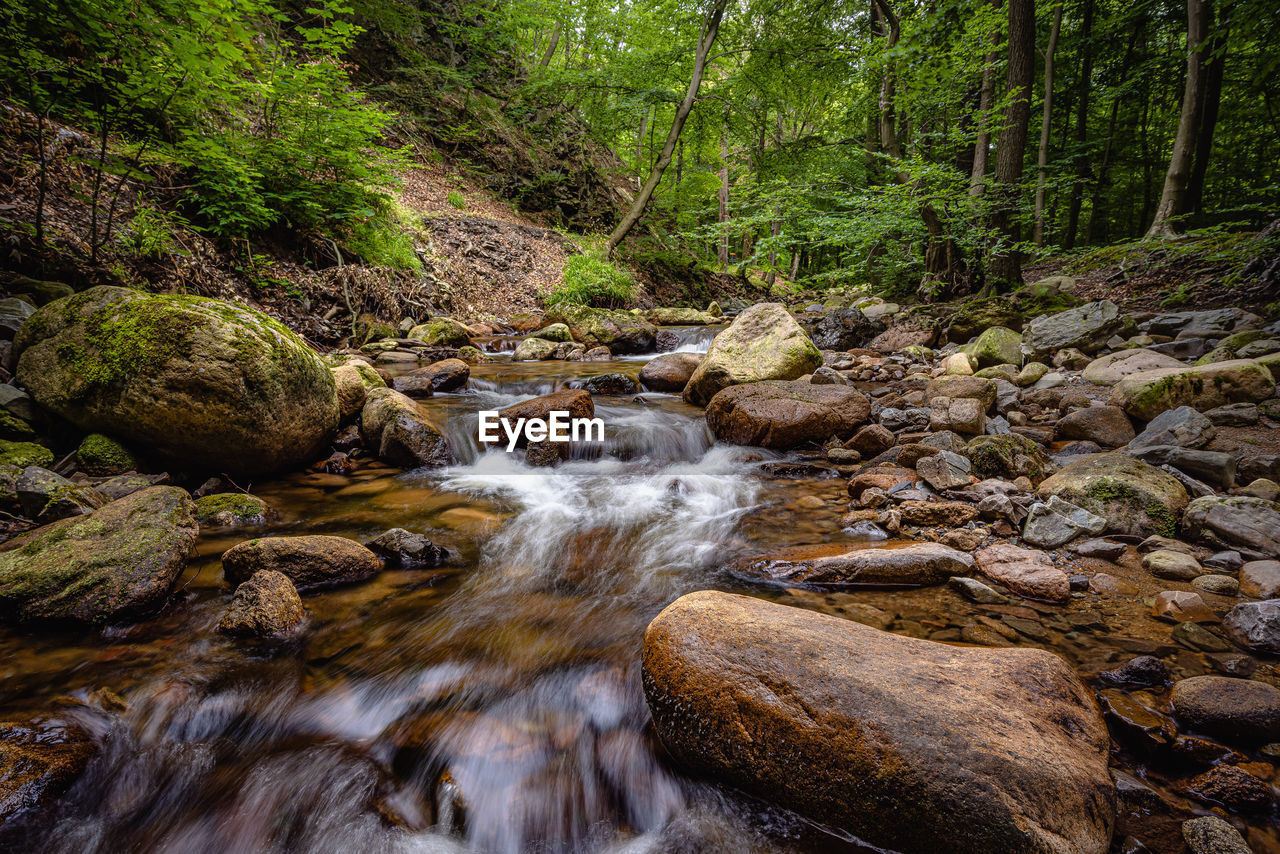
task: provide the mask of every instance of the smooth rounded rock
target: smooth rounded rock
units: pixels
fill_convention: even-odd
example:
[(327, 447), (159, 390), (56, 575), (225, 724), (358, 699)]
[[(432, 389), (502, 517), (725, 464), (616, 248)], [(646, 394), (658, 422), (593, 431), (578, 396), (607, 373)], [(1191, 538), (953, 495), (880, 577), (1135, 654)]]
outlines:
[(848, 438), (870, 416), (870, 405), (865, 396), (851, 387), (827, 385), (815, 386), (808, 383), (774, 381), (731, 386), (717, 393), (706, 407), (706, 423), (717, 439), (734, 444), (788, 450), (807, 443), (821, 443), (834, 436), (842, 440)]
[(1174, 684), (1170, 697), (1175, 714), (1184, 725), (1194, 730), (1231, 743), (1256, 744), (1280, 740), (1280, 689), (1265, 683), (1254, 680), (1209, 675), (1180, 680)]
[(245, 582), (259, 571), (270, 570), (286, 575), (300, 591), (360, 582), (375, 575), (383, 569), (383, 561), (368, 549), (356, 542), (342, 537), (318, 535), (293, 537), (269, 537), (242, 542), (223, 553), (222, 564), (226, 580), (234, 586)]

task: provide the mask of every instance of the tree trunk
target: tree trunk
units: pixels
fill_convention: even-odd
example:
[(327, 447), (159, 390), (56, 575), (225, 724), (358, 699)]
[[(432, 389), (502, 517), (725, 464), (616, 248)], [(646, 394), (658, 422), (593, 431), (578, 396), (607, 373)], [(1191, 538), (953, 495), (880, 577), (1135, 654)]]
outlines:
[(606, 244), (606, 255), (612, 256), (617, 247), (640, 219), (673, 156), (676, 144), (694, 104), (706, 68), (707, 60), (718, 33), (728, 0), (715, 0), (704, 23), (697, 47), (693, 72), (684, 97), (677, 109), (663, 149), (653, 165), (648, 179), (642, 187), (629, 211), (610, 236)]
[[(979, 101), (979, 119), (980, 127), (975, 144), (970, 179), (970, 195), (981, 196), (984, 191), (988, 169), (991, 138), (990, 127), (990, 117), (995, 95), (995, 66), (998, 60), (997, 54), (993, 51), (987, 54), (983, 70)], [(998, 42), (998, 34), (992, 34), (992, 40)]]
[[(1229, 46), (1229, 22), (1224, 19), (1219, 21), (1220, 30), (1213, 32), (1206, 47), (1204, 100), (1202, 107), (1192, 170), (1188, 184), (1183, 213), (1200, 213), (1202, 209), (1205, 181), (1211, 154), (1215, 129), (1219, 111), (1223, 81), (1224, 67)], [(1206, 11), (1206, 18), (1211, 22), (1213, 17), (1211, 5)]]
[(1187, 69), (1179, 122), (1161, 196), (1147, 235), (1151, 237), (1175, 237), (1178, 232), (1173, 220), (1185, 209), (1186, 193), (1200, 125), (1200, 110), (1204, 103), (1206, 79), (1204, 71), (1204, 57), (1201, 48), (1207, 33), (1207, 0), (1187, 0), (1188, 29), (1187, 34)]
[[(1110, 181), (1109, 176), (1118, 123), (1121, 95), (1113, 96), (1106, 140), (1093, 190), (1090, 216), (1086, 232), (1086, 244), (1093, 244), (1103, 239), (1105, 228), (1104, 197)], [(1134, 51), (1139, 37), (1145, 25), (1145, 19), (1141, 19), (1133, 26), (1127, 48), (1121, 64), (1118, 87), (1121, 92), (1127, 80)]]
[(1038, 152), (1037, 180), (1034, 211), (1034, 244), (1039, 247), (1043, 245), (1044, 232), (1045, 189), (1047, 177), (1047, 166), (1050, 135), (1053, 97), (1054, 57), (1060, 31), (1063, 11), (1063, 1), (1059, 0), (1056, 6), (1048, 44), (1044, 57), (1044, 100), (1040, 140)]
[(563, 26), (558, 26), (555, 30), (550, 43), (540, 62), (539, 67), (545, 69), (548, 67), (557, 49), (561, 36)]
[[(1018, 184), (1021, 178), (1031, 110), (1031, 92), (1034, 81), (1035, 27), (1034, 0), (1010, 0), (1007, 8), (1009, 21), (1007, 87), (1009, 98), (997, 144), (994, 190), (999, 194), (994, 203), (992, 225), (1010, 243), (1017, 243), (1020, 235), (1015, 216), (1018, 206)], [(988, 284), (1001, 292), (1007, 292), (1022, 282), (1021, 255), (1012, 245), (990, 256)]]
[[(1083, 198), (1084, 185), (1091, 179), (1090, 156), (1086, 153), (1089, 98), (1092, 85), (1093, 51), (1091, 36), (1094, 14), (1094, 0), (1084, 0), (1081, 40), (1081, 62), (1076, 121), (1076, 180), (1072, 186), (1064, 246), (1069, 249), (1075, 246)], [(1121, 71), (1122, 79), (1127, 70), (1127, 57)], [(1133, 48), (1130, 41), (1130, 53)]]
[(728, 207), (729, 190), (728, 159), (727, 130), (723, 128), (720, 143), (720, 150), (721, 166), (719, 171), (718, 204), (718, 216), (717, 221), (720, 225), (719, 234), (718, 260), (722, 270), (727, 270), (729, 258)]

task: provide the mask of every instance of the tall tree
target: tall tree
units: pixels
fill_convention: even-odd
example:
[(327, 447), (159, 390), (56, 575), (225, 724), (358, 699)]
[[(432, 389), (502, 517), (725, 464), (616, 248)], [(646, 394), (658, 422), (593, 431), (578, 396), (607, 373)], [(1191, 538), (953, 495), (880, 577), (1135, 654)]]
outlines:
[[(1062, 244), (1069, 249), (1075, 246), (1085, 186), (1092, 177), (1092, 167), (1089, 154), (1086, 149), (1088, 142), (1088, 118), (1091, 92), (1093, 85), (1093, 62), (1094, 56), (1092, 35), (1095, 7), (1095, 0), (1083, 0), (1082, 20), (1080, 34), (1080, 75), (1077, 89), (1075, 139), (1075, 150), (1074, 155), (1076, 179), (1072, 186), (1068, 211), (1068, 219)], [(1127, 70), (1127, 60), (1123, 70)], [(1133, 47), (1130, 41), (1130, 53)]]
[(662, 150), (652, 167), (648, 179), (641, 188), (628, 212), (610, 235), (606, 243), (606, 254), (611, 256), (622, 241), (640, 219), (672, 158), (681, 133), (695, 102), (706, 68), (708, 57), (718, 35), (728, 0), (714, 0), (704, 20), (695, 53), (694, 66), (685, 95), (678, 107)]
[(1021, 255), (1014, 245), (1021, 239), (1016, 215), (1018, 206), (1018, 184), (1022, 175), (1031, 109), (1031, 92), (1034, 81), (1035, 27), (1034, 0), (1008, 0), (1008, 64), (1006, 81), (1007, 99), (1003, 125), (998, 138), (995, 169), (995, 189), (998, 193), (992, 216), (992, 226), (1011, 244), (992, 254), (989, 263), (988, 285), (999, 291), (1006, 292), (1022, 282)]
[(1229, 44), (1229, 22), (1223, 14), (1214, 26), (1212, 5), (1208, 5), (1206, 16), (1209, 33), (1205, 49), (1207, 54), (1205, 71), (1206, 79), (1203, 102), (1200, 112), (1200, 124), (1197, 134), (1193, 164), (1182, 213), (1201, 213), (1205, 183), (1212, 150), (1215, 130), (1218, 119), (1223, 84), (1224, 70)]
[(1178, 125), (1160, 199), (1147, 235), (1153, 237), (1173, 237), (1179, 233), (1174, 219), (1184, 211), (1186, 192), (1192, 169), (1197, 135), (1199, 131), (1207, 81), (1204, 67), (1205, 61), (1202, 46), (1206, 40), (1209, 8), (1207, 0), (1187, 0), (1186, 76)]
[(1042, 246), (1044, 238), (1044, 224), (1045, 192), (1053, 99), (1054, 69), (1054, 59), (1061, 26), (1063, 11), (1063, 1), (1059, 0), (1055, 7), (1053, 21), (1047, 47), (1044, 53), (1044, 94), (1040, 141), (1038, 151), (1036, 189), (1034, 208), (1034, 233), (1033, 240), (1036, 246)]

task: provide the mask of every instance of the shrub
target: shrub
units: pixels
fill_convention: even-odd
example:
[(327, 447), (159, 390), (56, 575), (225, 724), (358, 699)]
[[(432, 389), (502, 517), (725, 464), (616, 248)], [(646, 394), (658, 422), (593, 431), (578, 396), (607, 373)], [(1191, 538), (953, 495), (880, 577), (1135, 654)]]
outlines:
[(594, 255), (573, 255), (565, 262), (562, 283), (548, 294), (545, 301), (549, 305), (568, 303), (599, 307), (620, 307), (634, 298), (635, 283), (631, 273)]
[(122, 249), (138, 259), (156, 260), (171, 253), (176, 243), (175, 234), (177, 230), (188, 225), (187, 221), (178, 214), (163, 211), (146, 204), (139, 204), (135, 210), (132, 218), (118, 236), (118, 242)]
[(447, 196), (447, 202), (454, 208), (458, 210), (465, 210), (466, 206), (466, 200), (462, 193), (455, 191), (450, 191)]

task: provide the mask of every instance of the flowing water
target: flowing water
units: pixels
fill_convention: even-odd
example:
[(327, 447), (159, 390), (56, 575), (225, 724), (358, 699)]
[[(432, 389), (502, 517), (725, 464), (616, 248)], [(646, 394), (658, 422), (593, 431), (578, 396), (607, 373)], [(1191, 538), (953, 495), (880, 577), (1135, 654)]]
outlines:
[[(250, 533), (207, 531), (173, 605), (158, 619), (101, 636), (0, 633), (0, 717), (65, 706), (104, 746), (31, 849), (64, 852), (589, 852), (624, 854), (672, 852), (824, 852), (865, 850), (781, 811), (670, 767), (651, 733), (638, 675), (643, 629), (659, 610), (686, 591), (710, 588), (738, 590), (923, 636), (960, 640), (960, 628), (1010, 618), (1042, 627), (1034, 639), (1001, 625), (1011, 642), (1052, 647), (1089, 672), (1164, 642), (1138, 607), (970, 606), (950, 590), (817, 592), (754, 586), (719, 569), (731, 556), (817, 543), (883, 544), (865, 529), (842, 529), (845, 482), (834, 470), (796, 465), (801, 459), (714, 444), (698, 411), (667, 394), (596, 398), (596, 413), (608, 425), (605, 445), (553, 469), (533, 469), (499, 449), (481, 453), (475, 441), (475, 412), (507, 405), (594, 373), (637, 370), (636, 363), (494, 363), (476, 366), (468, 389), (428, 400), (462, 461), (448, 469), (402, 472), (367, 461), (352, 477), (305, 472), (251, 486), (278, 514), (254, 535), (336, 534), (364, 541), (393, 526), (425, 533), (458, 555), (446, 566), (430, 571), (386, 571), (371, 582), (305, 597), (311, 628), (296, 648), (272, 652), (248, 648), (213, 632), (228, 599), (217, 556)], [(680, 347), (706, 349), (705, 330), (683, 330)], [(1183, 671), (1207, 672), (1208, 662), (1184, 652)], [(1161, 784), (1159, 774), (1124, 756), (1121, 763)], [(1261, 823), (1251, 842), (1272, 844), (1270, 825)]]

